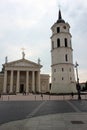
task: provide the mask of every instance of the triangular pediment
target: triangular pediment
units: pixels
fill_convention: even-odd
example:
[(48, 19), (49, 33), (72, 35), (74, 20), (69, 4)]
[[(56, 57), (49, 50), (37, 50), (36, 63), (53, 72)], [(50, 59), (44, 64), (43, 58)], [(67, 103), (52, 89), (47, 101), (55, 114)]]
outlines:
[(25, 59), (20, 59), (22, 60), (19, 60), (11, 62), (5, 64), (5, 66), (14, 67), (40, 67), (41, 69), (42, 66), (36, 63)]

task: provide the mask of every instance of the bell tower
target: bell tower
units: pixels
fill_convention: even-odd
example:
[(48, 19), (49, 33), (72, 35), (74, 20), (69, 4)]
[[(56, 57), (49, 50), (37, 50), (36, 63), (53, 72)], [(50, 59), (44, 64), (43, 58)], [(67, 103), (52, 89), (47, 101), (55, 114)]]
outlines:
[(52, 32), (51, 41), (51, 59), (52, 75), (52, 80), (51, 93), (67, 93), (76, 92), (76, 85), (74, 71), (73, 56), (73, 52), (71, 40), (72, 37), (70, 31), (70, 26), (69, 24), (65, 22), (66, 21), (62, 19), (61, 11), (59, 9), (58, 15), (58, 19), (53, 25), (51, 28)]

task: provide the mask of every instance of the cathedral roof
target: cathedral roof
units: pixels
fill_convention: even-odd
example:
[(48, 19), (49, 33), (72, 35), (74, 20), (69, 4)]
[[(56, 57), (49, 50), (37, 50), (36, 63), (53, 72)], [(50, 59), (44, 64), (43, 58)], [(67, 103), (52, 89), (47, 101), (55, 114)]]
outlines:
[(57, 23), (65, 23), (65, 22), (62, 18), (61, 11), (59, 10)]
[(15, 60), (17, 61), (10, 62), (3, 64), (3, 66), (16, 67), (33, 67), (31, 68), (36, 67), (42, 68), (41, 67), (43, 66), (41, 65), (36, 63), (28, 60), (26, 59), (21, 59), (19, 60)]

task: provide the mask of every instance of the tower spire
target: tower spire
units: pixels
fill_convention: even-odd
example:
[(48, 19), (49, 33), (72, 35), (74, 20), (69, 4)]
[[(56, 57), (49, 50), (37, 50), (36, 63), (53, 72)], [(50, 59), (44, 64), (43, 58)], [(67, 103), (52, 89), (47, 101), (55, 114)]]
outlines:
[(59, 15), (58, 13), (59, 17), (58, 15), (58, 20), (61, 20), (62, 19), (61, 10), (59, 8)]
[(61, 11), (59, 7), (58, 18), (57, 23), (65, 23), (65, 22), (62, 18)]

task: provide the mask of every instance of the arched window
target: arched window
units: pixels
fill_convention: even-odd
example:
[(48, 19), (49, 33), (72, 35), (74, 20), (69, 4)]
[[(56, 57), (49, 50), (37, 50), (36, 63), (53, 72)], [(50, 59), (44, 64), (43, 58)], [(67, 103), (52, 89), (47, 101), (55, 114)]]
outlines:
[(61, 32), (60, 31), (60, 27), (57, 27), (57, 33)]
[(68, 47), (67, 38), (64, 39), (65, 43), (65, 47)]
[(60, 47), (60, 39), (58, 37), (57, 42), (57, 47)]

